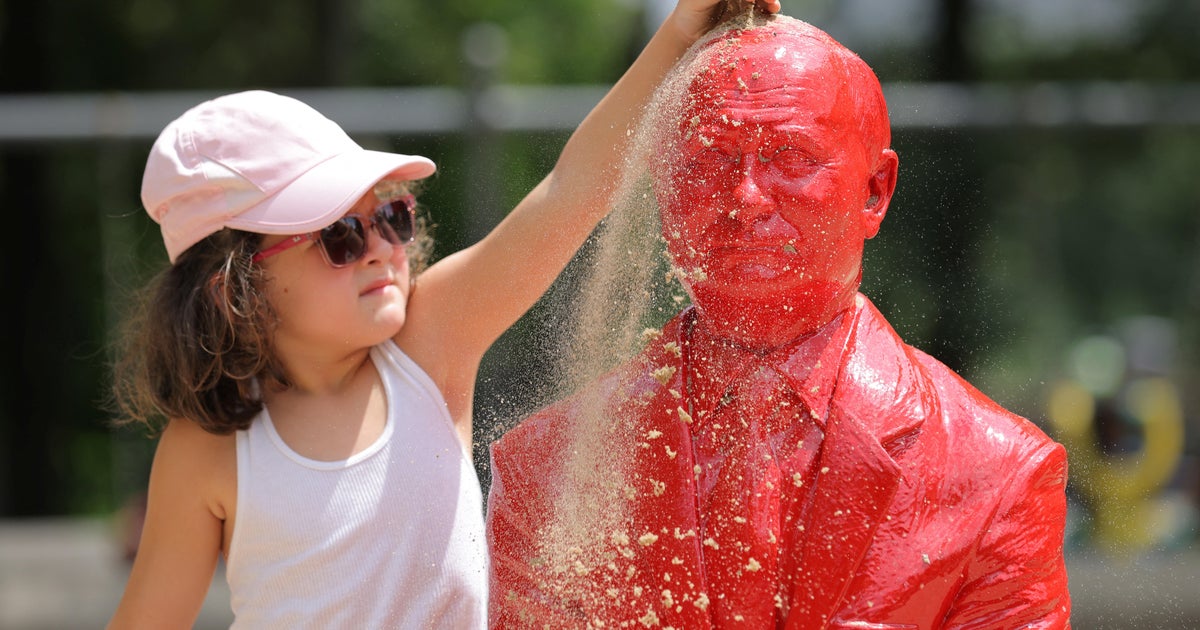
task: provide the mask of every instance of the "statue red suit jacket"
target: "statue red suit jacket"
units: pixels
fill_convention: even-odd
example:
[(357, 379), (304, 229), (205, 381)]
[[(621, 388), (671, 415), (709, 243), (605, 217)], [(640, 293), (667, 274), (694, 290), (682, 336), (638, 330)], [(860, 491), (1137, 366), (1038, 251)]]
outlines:
[[(789, 630), (913, 628), (1069, 628), (1070, 606), (1063, 555), (1066, 467), (1065, 450), (1026, 420), (1001, 408), (936, 360), (902, 342), (875, 307), (860, 294), (855, 307), (830, 326), (823, 348), (783, 348), (763, 360), (799, 403), (776, 408), (771, 470), (737, 474), (747, 491), (742, 500), (724, 502), (708, 476), (723, 447), (702, 435), (694, 406), (683, 404), (690, 390), (689, 355), (703, 345), (694, 337), (694, 310), (674, 318), (637, 358), (613, 371), (584, 391), (530, 416), (492, 445), (492, 476), (487, 517), (492, 556), (491, 626), (498, 628), (785, 628)], [(588, 408), (600, 411), (613, 427), (595, 452), (580, 453), (581, 414)], [(579, 469), (620, 477), (618, 494), (582, 502)], [(561, 528), (565, 503), (594, 517)], [(810, 426), (806, 448), (794, 428)]]

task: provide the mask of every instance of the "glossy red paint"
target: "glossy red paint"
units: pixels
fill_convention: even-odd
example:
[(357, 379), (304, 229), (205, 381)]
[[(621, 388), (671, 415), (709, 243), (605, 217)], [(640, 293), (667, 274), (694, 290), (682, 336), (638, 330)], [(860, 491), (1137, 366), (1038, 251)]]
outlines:
[(780, 17), (757, 30), (730, 33), (708, 44), (716, 49), (693, 82), (655, 170), (664, 237), (696, 304), (668, 324), (642, 354), (573, 396), (531, 416), (493, 445), (488, 524), (492, 556), (491, 624), (498, 628), (565, 628), (616, 627), (844, 629), (921, 628), (1069, 628), (1070, 603), (1062, 548), (1065, 519), (1066, 452), (1030, 422), (999, 407), (936, 360), (905, 344), (858, 288), (863, 242), (877, 232), (896, 184), (897, 159), (890, 149), (878, 83), (865, 65), (815, 28)]
[(656, 194), (660, 202), (664, 239), (695, 303), (716, 331), (752, 347), (770, 348), (814, 331), (851, 305), (861, 277), (863, 242), (876, 234), (894, 190), (898, 159), (886, 145), (888, 122), (878, 81), (868, 72), (850, 73), (848, 64), (861, 63), (814, 28), (745, 30), (709, 45), (709, 62), (690, 82), (675, 125), (662, 140), (662, 160), (655, 169)]

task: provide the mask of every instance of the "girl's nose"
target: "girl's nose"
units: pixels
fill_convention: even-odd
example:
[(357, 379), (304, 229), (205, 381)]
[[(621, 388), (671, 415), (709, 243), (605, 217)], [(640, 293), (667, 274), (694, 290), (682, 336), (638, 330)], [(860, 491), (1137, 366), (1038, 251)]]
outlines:
[(367, 231), (367, 249), (364, 257), (369, 263), (386, 261), (390, 259), (394, 252), (395, 248), (403, 246), (391, 242), (381, 234), (380, 230), (388, 228), (373, 223)]

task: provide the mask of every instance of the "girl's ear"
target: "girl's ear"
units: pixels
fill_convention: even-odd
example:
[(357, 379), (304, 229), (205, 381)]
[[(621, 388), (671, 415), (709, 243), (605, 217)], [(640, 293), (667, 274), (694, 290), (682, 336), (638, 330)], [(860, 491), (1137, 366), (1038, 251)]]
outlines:
[(875, 169), (871, 174), (867, 183), (869, 195), (864, 210), (865, 235), (868, 239), (874, 237), (878, 232), (892, 198), (895, 189), (898, 173), (898, 155), (891, 149), (884, 149), (881, 154)]

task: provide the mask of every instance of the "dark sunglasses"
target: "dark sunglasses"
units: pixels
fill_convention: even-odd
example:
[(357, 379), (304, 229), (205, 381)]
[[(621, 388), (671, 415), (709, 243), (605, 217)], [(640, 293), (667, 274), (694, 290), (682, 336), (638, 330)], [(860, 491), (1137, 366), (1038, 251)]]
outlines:
[(414, 237), (414, 218), (416, 201), (412, 195), (404, 195), (381, 204), (375, 208), (370, 217), (365, 218), (355, 215), (346, 215), (321, 231), (293, 236), (255, 254), (251, 261), (257, 262), (287, 250), (307, 240), (312, 240), (318, 243), (328, 264), (336, 268), (352, 264), (363, 257), (367, 248), (367, 230), (373, 226), (382, 238), (395, 245), (410, 243)]

